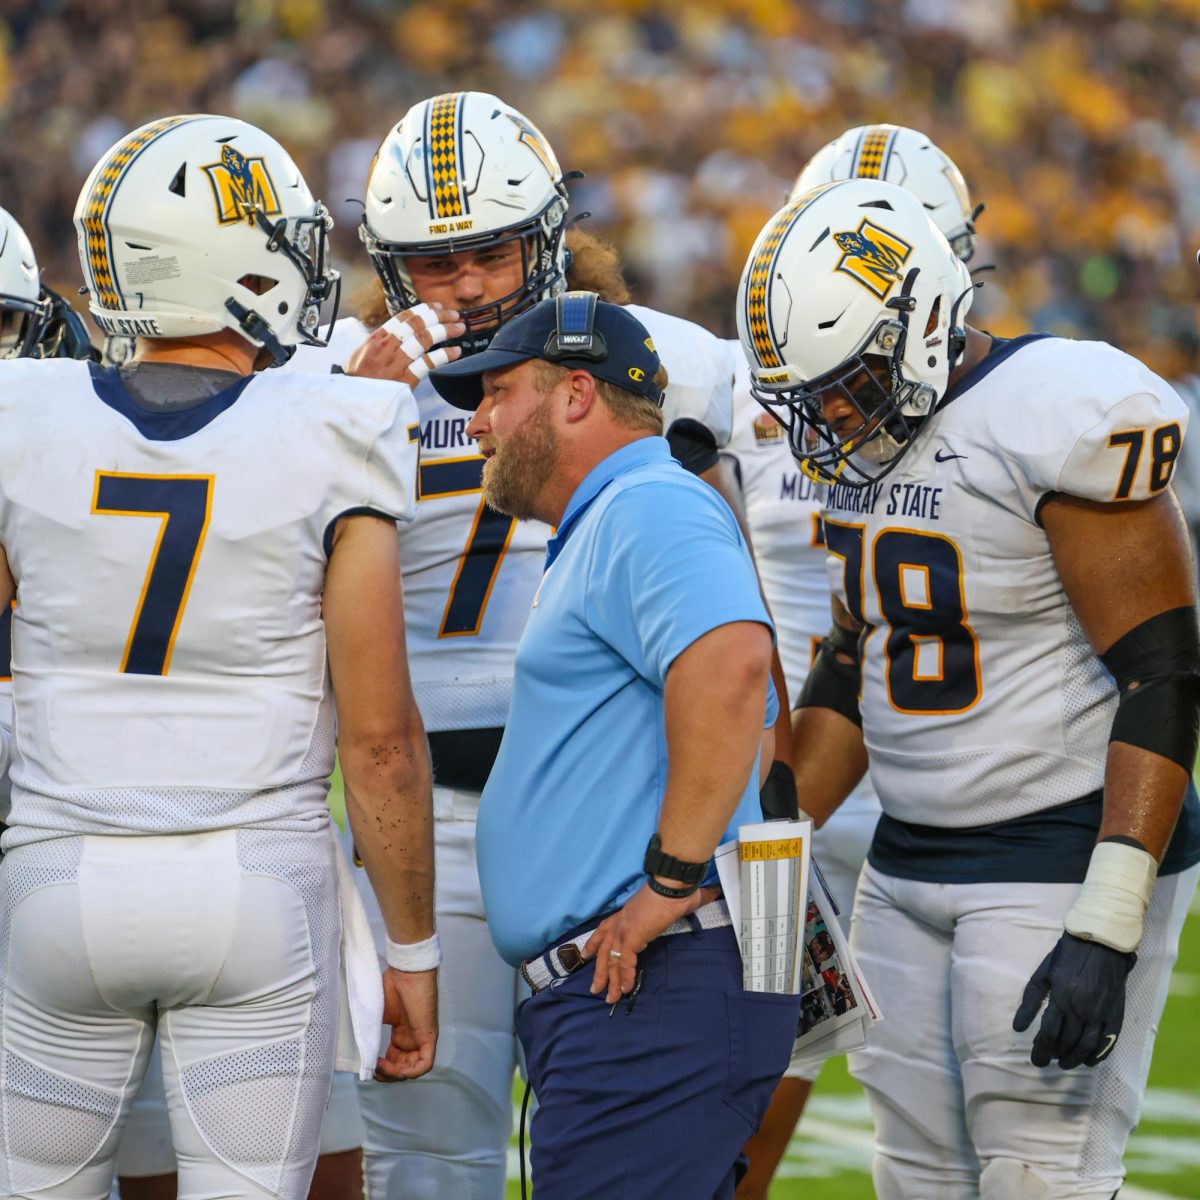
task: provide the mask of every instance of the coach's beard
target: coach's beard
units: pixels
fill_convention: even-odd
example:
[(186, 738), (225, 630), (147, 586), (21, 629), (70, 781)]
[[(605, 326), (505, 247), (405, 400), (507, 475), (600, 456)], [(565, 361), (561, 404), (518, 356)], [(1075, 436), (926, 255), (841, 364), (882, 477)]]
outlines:
[(551, 419), (548, 398), (501, 444), (495, 444), (494, 453), (484, 462), (482, 483), (485, 502), (494, 510), (521, 520), (537, 518), (535, 504), (556, 465), (559, 447), (558, 438)]

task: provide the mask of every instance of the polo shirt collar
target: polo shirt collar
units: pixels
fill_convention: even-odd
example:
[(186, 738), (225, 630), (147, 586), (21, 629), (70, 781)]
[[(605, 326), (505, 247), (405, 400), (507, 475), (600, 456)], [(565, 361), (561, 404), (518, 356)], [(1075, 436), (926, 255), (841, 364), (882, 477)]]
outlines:
[(546, 569), (550, 566), (561, 551), (577, 521), (606, 486), (614, 479), (642, 466), (665, 464), (672, 461), (669, 444), (664, 437), (648, 436), (636, 440), (622, 447), (599, 462), (583, 479), (570, 499), (555, 533), (547, 545)]

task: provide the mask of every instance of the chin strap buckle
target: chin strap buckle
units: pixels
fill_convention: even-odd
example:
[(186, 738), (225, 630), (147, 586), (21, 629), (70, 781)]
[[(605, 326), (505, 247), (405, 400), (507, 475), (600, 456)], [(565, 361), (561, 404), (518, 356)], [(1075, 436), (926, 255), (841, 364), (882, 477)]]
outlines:
[(271, 354), (274, 366), (280, 366), (286, 363), (291, 356), (291, 349), (283, 346), (278, 340), (267, 323), (261, 315), (243, 305), (231, 296), (226, 300), (225, 307), (238, 323), (238, 328), (253, 342), (260, 345)]

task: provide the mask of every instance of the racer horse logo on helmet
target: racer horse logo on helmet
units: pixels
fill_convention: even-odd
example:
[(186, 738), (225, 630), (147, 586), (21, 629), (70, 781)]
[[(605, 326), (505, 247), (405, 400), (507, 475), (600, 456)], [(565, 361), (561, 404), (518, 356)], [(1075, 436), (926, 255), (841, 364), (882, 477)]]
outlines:
[(834, 270), (849, 274), (881, 300), (885, 300), (902, 275), (901, 268), (912, 253), (912, 246), (904, 240), (864, 218), (857, 231), (847, 231), (834, 234), (834, 241), (844, 251)]
[(227, 225), (242, 221), (253, 225), (256, 211), (260, 211), (267, 216), (277, 216), (282, 212), (275, 186), (262, 157), (248, 158), (228, 143), (222, 147), (220, 161), (203, 167), (209, 178), (216, 199), (218, 224)]

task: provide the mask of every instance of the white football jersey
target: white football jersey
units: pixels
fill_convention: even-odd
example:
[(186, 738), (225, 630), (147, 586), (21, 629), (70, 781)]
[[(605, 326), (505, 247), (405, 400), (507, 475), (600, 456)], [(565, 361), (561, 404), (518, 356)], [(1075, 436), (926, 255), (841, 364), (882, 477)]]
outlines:
[(1091, 648), (1068, 602), (1037, 517), (1040, 503), (1058, 493), (1100, 502), (1146, 499), (1167, 489), (1187, 424), (1187, 408), (1170, 386), (1136, 360), (1108, 345), (1032, 335), (997, 345), (960, 385), (950, 403), (929, 419), (898, 467), (878, 483), (859, 491), (834, 484), (829, 490), (824, 520), (832, 584), (852, 615), (864, 621), (862, 715), (871, 773), (886, 813), (905, 822), (946, 827), (964, 827), (1012, 819), (1078, 799), (1100, 788), (1116, 701), (1116, 686)]
[(627, 310), (641, 322), (650, 334), (660, 359), (666, 368), (669, 379), (663, 406), (664, 430), (669, 430), (678, 419), (694, 419), (712, 434), (718, 450), (729, 445), (732, 426), (732, 369), (726, 344), (706, 329), (692, 322), (638, 305), (627, 305)]
[(338, 516), (362, 511), (411, 520), (417, 456), (416, 411), (408, 389), (393, 384), (271, 371), (253, 376), (186, 411), (147, 411), (132, 401), (115, 372), (69, 359), (0, 365), (0, 535), (17, 587), (12, 656), (15, 708), (13, 801), (7, 847), (68, 832), (180, 832), (250, 825), (307, 828), (327, 821), (324, 798), (333, 760), (333, 718), (320, 605), (330, 540)]
[[(778, 648), (792, 704), (796, 703), (818, 647), (832, 623), (830, 589), (821, 519), (823, 489), (800, 471), (792, 455), (784, 428), (750, 393), (748, 366), (739, 341), (728, 342), (730, 367), (733, 372), (733, 431), (726, 453), (736, 461), (757, 570), (776, 630)], [(879, 809), (868, 777), (864, 779), (838, 810), (839, 814)]]
[[(446, 403), (426, 378), (415, 389), (419, 418), (420, 465), (416, 521), (400, 529), (400, 549), (410, 673), (427, 732), (496, 727), (506, 722), (511, 699), (514, 656), (544, 567), (549, 527), (539, 522), (514, 520), (487, 507), (481, 498), (483, 458), (464, 430), (471, 415)], [(343, 363), (370, 332), (359, 320), (348, 318), (337, 322), (327, 349), (301, 348), (293, 358), (299, 369), (316, 370)]]
[[(447, 404), (426, 378), (415, 389), (420, 425), (420, 479), (416, 520), (399, 531), (410, 669), (417, 701), (428, 732), (496, 727), (508, 721), (515, 653), (543, 572), (550, 527), (537, 521), (516, 521), (485, 506), (481, 495), (483, 460), (465, 429), (471, 414)], [(666, 423), (689, 416), (709, 427), (720, 446), (728, 443), (731, 402), (730, 366), (723, 343), (698, 326), (652, 310), (630, 307), (653, 337), (671, 377), (664, 414)], [(346, 317), (335, 324), (327, 348), (299, 348), (286, 370), (328, 371), (332, 364), (342, 365), (371, 332), (360, 320)]]

